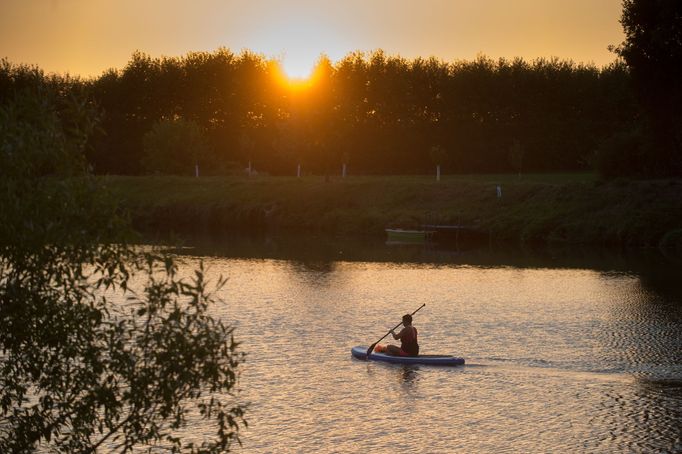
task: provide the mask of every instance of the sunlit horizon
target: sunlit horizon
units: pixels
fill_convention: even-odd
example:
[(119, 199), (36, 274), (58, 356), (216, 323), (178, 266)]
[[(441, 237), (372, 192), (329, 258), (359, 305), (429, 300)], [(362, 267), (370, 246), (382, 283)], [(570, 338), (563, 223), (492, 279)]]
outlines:
[(621, 0), (578, 0), (571, 2), (555, 0), (486, 0), (476, 3), (460, 0), (440, 0), (392, 2), (388, 0), (375, 0), (369, 3), (358, 0), (349, 0), (343, 4), (302, 0), (287, 2), (264, 0), (257, 2), (202, 0), (190, 4), (175, 0), (138, 2), (131, 0), (112, 2), (104, 0), (37, 1), (3, 0), (0, 18), (0, 57), (17, 64), (36, 65), (48, 73), (65, 73), (85, 77), (97, 77), (110, 68), (122, 69), (136, 50), (154, 57), (185, 55), (190, 52), (212, 52), (222, 47), (237, 52), (247, 50), (281, 62), (286, 73), (292, 80), (309, 78), (316, 61), (324, 53), (333, 63), (354, 52), (370, 52), (381, 49), (388, 55), (397, 55), (409, 59), (434, 57), (446, 61), (472, 60), (482, 54), (494, 59), (519, 57), (528, 61), (551, 57), (600, 66), (608, 65), (617, 58), (607, 47), (621, 43), (624, 35), (620, 24)]

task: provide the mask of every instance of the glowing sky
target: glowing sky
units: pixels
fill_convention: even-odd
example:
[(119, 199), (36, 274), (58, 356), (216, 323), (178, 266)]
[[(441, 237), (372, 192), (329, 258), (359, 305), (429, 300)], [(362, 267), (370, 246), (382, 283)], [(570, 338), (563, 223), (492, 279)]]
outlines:
[(154, 56), (179, 56), (191, 51), (212, 51), (222, 46), (238, 52), (246, 48), (281, 60), (291, 75), (304, 75), (323, 52), (334, 61), (355, 50), (368, 51), (381, 48), (391, 55), (398, 54), (407, 58), (435, 56), (444, 60), (473, 59), (479, 52), (494, 58), (519, 56), (528, 59), (553, 56), (604, 65), (616, 59), (606, 46), (620, 43), (624, 37), (620, 24), (621, 0), (193, 0), (0, 0), (0, 57), (15, 63), (36, 64), (47, 71), (94, 76), (111, 67), (122, 68), (136, 49)]

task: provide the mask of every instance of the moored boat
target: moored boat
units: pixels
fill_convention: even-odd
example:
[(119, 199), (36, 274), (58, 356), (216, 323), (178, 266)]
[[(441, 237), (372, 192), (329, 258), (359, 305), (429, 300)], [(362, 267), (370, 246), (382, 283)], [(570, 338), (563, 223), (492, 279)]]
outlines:
[(433, 233), (431, 230), (420, 230), (398, 229), (391, 229), (387, 228), (385, 230), (387, 234), (387, 241), (393, 243), (421, 243), (430, 239)]

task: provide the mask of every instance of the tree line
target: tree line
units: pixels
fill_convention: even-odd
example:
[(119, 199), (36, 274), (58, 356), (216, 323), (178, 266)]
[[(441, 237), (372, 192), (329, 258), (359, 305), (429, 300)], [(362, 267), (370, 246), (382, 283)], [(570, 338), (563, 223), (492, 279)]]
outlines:
[[(337, 172), (344, 163), (355, 173), (389, 174), (430, 172), (437, 163), (447, 172), (573, 171), (591, 168), (598, 145), (618, 131), (627, 130), (637, 111), (627, 66), (617, 62), (602, 68), (559, 59), (495, 60), (482, 56), (473, 61), (444, 62), (434, 58), (409, 60), (378, 51), (370, 54), (352, 53), (334, 65), (324, 57), (318, 61), (310, 82), (297, 87), (285, 81), (278, 63), (247, 51), (237, 55), (226, 48), (211, 52), (198, 52), (179, 57), (153, 57), (137, 52), (122, 70), (109, 70), (92, 81), (57, 75), (45, 76), (39, 69), (3, 62), (0, 72), (0, 100), (26, 84), (47, 79), (66, 97), (75, 92), (87, 92), (92, 102), (103, 111), (101, 127), (91, 140), (87, 158), (96, 173), (137, 174), (151, 172), (192, 174), (197, 163), (204, 174), (225, 174), (249, 166), (273, 174), (292, 174), (300, 163), (306, 171), (319, 174)], [(149, 140), (165, 123), (177, 124), (164, 129), (193, 129), (198, 131), (191, 147), (169, 132), (157, 151)]]
[(131, 174), (157, 173), (184, 174), (228, 174), (251, 168), (277, 175), (293, 175), (300, 164), (306, 173), (336, 174), (344, 164), (355, 174), (414, 174), (430, 172), (439, 164), (445, 173), (575, 171), (595, 168), (604, 175), (682, 175), (681, 61), (682, 57), (682, 4), (675, 0), (625, 0), (621, 20), (627, 39), (613, 50), (618, 59), (604, 67), (553, 58), (496, 60), (481, 55), (473, 61), (447, 62), (433, 58), (407, 59), (382, 52), (352, 53), (335, 63), (321, 56), (310, 82), (288, 83), (278, 62), (248, 51), (237, 54), (223, 47), (214, 52), (194, 52), (178, 57), (153, 57), (136, 51), (123, 69), (112, 69), (93, 79), (83, 80), (69, 76), (45, 75), (39, 68), (15, 65), (4, 59), (0, 65), (0, 104), (11, 98), (13, 92), (33, 83), (48, 83), (65, 97), (83, 93), (103, 113), (100, 130), (91, 137), (86, 158), (96, 173)]

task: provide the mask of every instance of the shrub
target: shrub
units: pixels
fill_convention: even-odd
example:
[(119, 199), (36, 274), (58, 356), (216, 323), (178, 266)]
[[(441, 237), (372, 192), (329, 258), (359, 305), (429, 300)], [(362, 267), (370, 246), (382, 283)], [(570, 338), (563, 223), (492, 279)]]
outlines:
[(201, 128), (197, 123), (179, 118), (174, 119), (164, 119), (155, 124), (151, 130), (143, 138), (144, 145), (143, 166), (149, 173), (159, 173), (181, 175), (195, 175), (195, 166), (203, 167), (208, 165), (209, 145)]

